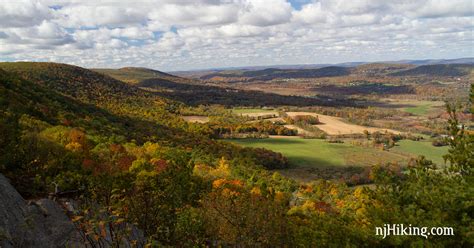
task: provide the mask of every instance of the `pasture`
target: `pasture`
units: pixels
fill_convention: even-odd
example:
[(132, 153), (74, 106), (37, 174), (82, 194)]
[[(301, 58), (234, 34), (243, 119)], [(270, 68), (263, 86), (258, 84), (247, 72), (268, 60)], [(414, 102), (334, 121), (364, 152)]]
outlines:
[(402, 163), (408, 160), (406, 156), (385, 151), (378, 150), (374, 148), (360, 147), (345, 143), (328, 143), (327, 141), (319, 139), (305, 139), (297, 137), (287, 137), (283, 138), (279, 137), (274, 137), (267, 139), (229, 139), (228, 141), (247, 147), (259, 147), (268, 149), (281, 153), (289, 159), (290, 165), (290, 169), (278, 170), (281, 174), (299, 181), (310, 181), (318, 178), (337, 179), (352, 173), (363, 170), (363, 167), (370, 166), (377, 164), (384, 164), (388, 162), (397, 162)]
[(396, 99), (383, 99), (383, 102), (388, 103), (387, 107), (397, 108), (398, 109), (405, 112), (410, 113), (417, 116), (422, 116), (427, 115), (434, 112), (441, 111), (439, 112), (445, 111), (443, 107), (445, 103), (441, 101), (434, 101), (418, 100)]
[(431, 144), (431, 142), (424, 141), (420, 141), (402, 140), (397, 143), (397, 146), (393, 147), (391, 150), (398, 153), (405, 154), (411, 157), (418, 157), (420, 154), (431, 160), (435, 163), (439, 165), (444, 165), (444, 161), (442, 156), (448, 152), (448, 147), (446, 146), (440, 147), (436, 147)]
[(440, 111), (444, 111), (444, 102), (438, 101), (405, 101), (405, 102), (408, 106), (402, 109), (406, 112), (411, 113), (411, 114), (420, 116), (427, 115), (431, 113), (436, 112), (436, 110)]
[(367, 166), (379, 163), (393, 161), (402, 161), (406, 158), (400, 155), (371, 148), (355, 146), (347, 143), (329, 143), (325, 140), (319, 139), (305, 139), (297, 137), (293, 137), (281, 138), (280, 137), (265, 139), (230, 139), (229, 141), (247, 147), (263, 147), (281, 153), (287, 157), (292, 165), (298, 167), (328, 167)]

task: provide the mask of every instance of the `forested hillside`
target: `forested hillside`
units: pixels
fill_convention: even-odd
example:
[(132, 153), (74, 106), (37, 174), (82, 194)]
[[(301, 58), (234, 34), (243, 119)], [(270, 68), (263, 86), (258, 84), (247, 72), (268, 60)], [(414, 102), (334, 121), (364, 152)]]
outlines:
[(424, 65), (411, 69), (403, 71), (392, 73), (391, 76), (439, 76), (456, 77), (460, 77), (465, 76), (470, 74), (473, 69), (474, 71), (474, 65), (470, 64), (438, 64), (436, 65)]
[[(184, 121), (171, 112), (178, 111), (182, 104), (162, 98), (124, 83), (78, 67), (66, 65), (35, 63), (26, 64), (22, 63), (14, 64), (4, 63), (0, 65), (4, 70), (0, 70), (2, 78), (1, 91), (2, 114), (7, 122), (5, 128), (13, 128), (10, 133), (20, 133), (28, 129), (39, 135), (46, 130), (60, 133), (51, 135), (67, 136), (70, 131), (82, 137), (80, 142), (86, 142), (81, 146), (86, 146), (91, 149), (103, 142), (112, 144), (132, 142), (137, 145), (141, 145), (147, 142), (155, 142), (180, 149), (191, 149), (195, 153), (204, 153), (212, 160), (220, 160), (224, 155), (230, 158), (233, 154), (246, 155), (231, 145), (226, 145), (206, 138), (210, 131), (202, 129)], [(61, 142), (69, 141), (67, 137), (61, 137)]]
[[(245, 148), (215, 139), (213, 135), (215, 131), (223, 132), (254, 128), (252, 121), (238, 127), (230, 121), (241, 120), (245, 117), (226, 113), (218, 118), (231, 120), (225, 125), (217, 121), (204, 124), (186, 122), (177, 114), (195, 109), (182, 102), (194, 103), (182, 95), (174, 97), (171, 90), (180, 90), (190, 98), (205, 86), (158, 82), (148, 79), (139, 83), (142, 88), (153, 88), (158, 92), (148, 91), (87, 69), (63, 64), (47, 63), (0, 63), (0, 172), (8, 177), (24, 198), (34, 199), (48, 195), (55, 199), (61, 198), (68, 203), (67, 214), (81, 232), (84, 245), (117, 247), (128, 243), (140, 247), (284, 247), (289, 245), (299, 247), (381, 247), (418, 245), (456, 247), (469, 246), (474, 243), (473, 226), (473, 135), (459, 126), (454, 109), (450, 110), (451, 118), (446, 124), (451, 136), (449, 153), (445, 158), (450, 165), (442, 168), (421, 157), (405, 165), (395, 164), (381, 164), (368, 169), (371, 186), (350, 187), (343, 181), (316, 180), (309, 183), (298, 183), (274, 171), (290, 167), (288, 159), (281, 154), (261, 148)], [(382, 227), (384, 223), (412, 223), (417, 226), (448, 226), (454, 228), (455, 236), (434, 236), (427, 238), (412, 236), (394, 236), (384, 239), (374, 234), (375, 227)], [(237, 95), (215, 86), (216, 95), (210, 94), (205, 97), (233, 98)], [(146, 240), (125, 240), (130, 237), (131, 225), (143, 232)], [(252, 92), (250, 96), (264, 102), (275, 95)], [(298, 101), (305, 98), (281, 96), (280, 100), (299, 105)], [(20, 240), (0, 235), (0, 239), (7, 239), (14, 246), (21, 246)], [(269, 121), (257, 124), (272, 130), (278, 125)], [(299, 116), (299, 118), (316, 124), (319, 119)], [(282, 132), (289, 130), (279, 126)]]
[(307, 79), (328, 78), (361, 77), (383, 77), (387, 76), (396, 77), (416, 76), (441, 77), (461, 77), (469, 75), (473, 69), (474, 65), (468, 63), (464, 64), (437, 64), (421, 65), (386, 63), (369, 63), (367, 64), (357, 65), (349, 67), (335, 66), (329, 66), (313, 69), (279, 69), (271, 68), (260, 70), (233, 70), (207, 73), (199, 76), (200, 79), (221, 82), (236, 82), (243, 81), (247, 82), (260, 81), (269, 81), (277, 79)]
[(329, 77), (344, 76), (350, 74), (350, 68), (334, 66), (329, 66), (321, 68), (313, 69), (298, 69), (294, 70), (290, 69), (275, 69), (271, 68), (262, 70), (250, 71), (246, 71), (234, 73), (215, 73), (202, 76), (199, 78), (208, 80), (217, 77), (230, 78), (235, 77), (239, 77), (246, 78), (251, 81), (258, 80), (271, 80), (277, 78), (310, 78)]
[(160, 78), (166, 80), (182, 80), (187, 81), (186, 79), (177, 77), (170, 74), (159, 71), (146, 68), (134, 67), (125, 67), (118, 69), (92, 69), (93, 71), (108, 75), (118, 80), (132, 84), (136, 84), (144, 80), (154, 78)]
[(231, 88), (205, 84), (203, 81), (196, 79), (190, 79), (174, 76), (161, 72), (149, 69), (141, 68), (124, 68), (120, 69), (95, 69), (93, 70), (127, 82), (132, 82), (136, 86), (166, 98), (176, 100), (193, 106), (217, 104), (227, 106), (276, 106), (283, 105), (300, 106), (323, 105), (335, 106), (354, 105), (352, 101), (345, 100), (333, 101), (327, 98), (311, 98), (296, 96), (285, 96), (257, 91), (247, 90), (238, 90)]
[(210, 86), (195, 84), (178, 83), (161, 79), (147, 79), (137, 84), (137, 86), (147, 89), (156, 90), (156, 93), (164, 97), (177, 100), (193, 106), (212, 104), (218, 104), (226, 106), (277, 106), (281, 105), (304, 106), (318, 105), (331, 106), (337, 106), (352, 105), (352, 101), (344, 100), (334, 102), (330, 99), (324, 98), (310, 98), (298, 96), (283, 96), (278, 94), (266, 93), (260, 91), (240, 90), (215, 86)]

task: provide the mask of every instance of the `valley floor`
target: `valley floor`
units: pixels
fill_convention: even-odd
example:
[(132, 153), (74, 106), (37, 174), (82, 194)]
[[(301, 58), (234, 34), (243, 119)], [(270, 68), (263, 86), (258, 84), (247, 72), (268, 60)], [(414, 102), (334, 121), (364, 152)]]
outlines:
[[(325, 178), (336, 179), (346, 172), (352, 168), (360, 168), (355, 171), (361, 171), (365, 167), (381, 164), (391, 163), (406, 164), (410, 158), (415, 158), (419, 155), (423, 155), (427, 158), (440, 165), (444, 164), (442, 156), (448, 152), (446, 147), (433, 147), (430, 142), (422, 141), (402, 141), (394, 147), (387, 151), (382, 150), (371, 147), (365, 147), (353, 145), (349, 139), (342, 143), (330, 143), (326, 140), (318, 139), (305, 139), (300, 137), (284, 136), (272, 136), (267, 139), (228, 139), (228, 141), (247, 147), (259, 147), (269, 149), (273, 151), (281, 153), (288, 158), (291, 166), (289, 169), (278, 171), (284, 175), (300, 181), (308, 181), (322, 177)], [(337, 173), (334, 175), (327, 175), (327, 173)]]

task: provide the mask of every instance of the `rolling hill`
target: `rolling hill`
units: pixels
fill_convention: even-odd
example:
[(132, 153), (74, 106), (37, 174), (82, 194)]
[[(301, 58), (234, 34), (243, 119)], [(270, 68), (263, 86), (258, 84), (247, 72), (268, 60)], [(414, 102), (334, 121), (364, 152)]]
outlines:
[(116, 135), (139, 141), (150, 140), (156, 140), (157, 135), (164, 141), (175, 135), (186, 135), (184, 131), (180, 130), (179, 126), (183, 124), (180, 118), (167, 111), (170, 105), (178, 104), (122, 82), (92, 71), (71, 65), (51, 63), (0, 63), (2, 87), (1, 95), (5, 110), (16, 115), (26, 114), (51, 125), (68, 125), (82, 128), (92, 133), (104, 135)]
[[(217, 104), (228, 106), (259, 106), (268, 105), (272, 106), (283, 105), (303, 106), (316, 105), (346, 105), (351, 103), (344, 101), (334, 101), (324, 98), (310, 98), (295, 96), (285, 96), (257, 91), (241, 90), (226, 87), (222, 87), (209, 84), (198, 79), (190, 79), (175, 76), (151, 69), (141, 68), (123, 68), (121, 69), (94, 69), (94, 71), (128, 82), (132, 82), (134, 86), (161, 96), (165, 98), (179, 101), (194, 106), (200, 105)], [(290, 71), (275, 69), (267, 69), (260, 71), (249, 71), (241, 73), (247, 77), (267, 77), (271, 74), (278, 76), (283, 73), (287, 73)], [(320, 73), (333, 73), (331, 68), (317, 72)], [(233, 76), (230, 73), (225, 75)]]
[(120, 81), (96, 72), (79, 67), (65, 64), (53, 63), (17, 62), (13, 63), (0, 63), (0, 68), (8, 72), (16, 74), (25, 80), (30, 81), (43, 86), (49, 89), (71, 97), (81, 99), (90, 102), (96, 102), (127, 97), (143, 95), (142, 91), (135, 87), (132, 87)]
[(468, 57), (466, 58), (446, 59), (435, 59), (415, 60), (403, 60), (388, 62), (389, 63), (403, 64), (422, 65), (446, 64), (474, 64), (474, 58), (472, 57)]
[[(221, 159), (224, 153), (228, 156), (240, 156), (241, 150), (237, 149), (232, 145), (222, 144), (209, 138), (206, 129), (192, 123), (188, 123), (179, 116), (179, 112), (182, 107), (186, 107), (183, 103), (168, 99), (166, 97), (180, 98), (184, 101), (193, 95), (199, 87), (206, 91), (210, 89), (217, 90), (222, 94), (226, 93), (219, 87), (214, 88), (170, 82), (164, 85), (160, 79), (140, 85), (152, 87), (155, 82), (162, 87), (172, 88), (181, 90), (175, 95), (157, 94), (123, 82), (93, 71), (72, 65), (51, 63), (22, 63), (0, 63), (0, 111), (3, 115), (12, 117), (13, 126), (23, 116), (36, 122), (43, 123), (42, 128), (49, 126), (63, 126), (71, 128), (79, 128), (91, 135), (97, 135), (99, 140), (119, 140), (141, 144), (152, 141), (168, 146), (191, 150), (198, 157), (204, 153), (208, 159)], [(233, 95), (221, 95), (221, 98), (232, 99)], [(244, 156), (255, 156), (248, 154)], [(182, 93), (187, 90), (187, 94)]]
[(346, 67), (334, 66), (330, 66), (321, 68), (313, 69), (282, 69), (270, 68), (262, 70), (250, 71), (225, 72), (213, 73), (206, 75), (200, 77), (200, 79), (207, 80), (211, 80), (215, 78), (239, 78), (249, 81), (261, 80), (264, 81), (275, 79), (300, 78), (312, 78), (329, 77), (344, 76), (350, 74), (350, 69)]
[(326, 64), (288, 65), (245, 67), (239, 67), (233, 68), (183, 72), (175, 72), (176, 75), (205, 80), (230, 82), (261, 81), (266, 81), (274, 79), (292, 79), (315, 78), (330, 77), (355, 76), (414, 76), (418, 75), (441, 76), (447, 76), (451, 77), (464, 76), (468, 74), (474, 64), (474, 58), (462, 58), (458, 59), (407, 60), (379, 62), (357, 62), (341, 63), (332, 65)]
[(424, 65), (420, 66), (410, 69), (392, 73), (391, 72), (390, 76), (421, 76), (444, 77), (460, 77), (469, 75), (474, 69), (474, 64), (436, 64), (434, 65)]
[(231, 67), (223, 68), (214, 68), (205, 70), (187, 71), (175, 71), (171, 73), (174, 75), (196, 78), (213, 73), (227, 72), (232, 71), (254, 71), (263, 70), (271, 68), (278, 69), (290, 69), (294, 70), (307, 69), (316, 69), (330, 66), (349, 67), (356, 67), (361, 65), (372, 64), (388, 64), (411, 65), (418, 66), (422, 65), (443, 64), (474, 64), (474, 58), (468, 58), (446, 59), (436, 59), (414, 60), (381, 61), (367, 62), (348, 62), (332, 64), (300, 64), (278, 65), (256, 66)]
[(156, 70), (146, 68), (138, 67), (125, 67), (118, 69), (92, 69), (90, 70), (104, 74), (121, 81), (131, 84), (136, 84), (144, 80), (154, 78), (160, 78), (166, 80), (187, 80), (164, 72)]
[(327, 97), (320, 97), (284, 96), (282, 95), (252, 90), (244, 90), (225, 87), (214, 86), (194, 84), (178, 83), (171, 81), (160, 79), (147, 79), (137, 84), (137, 86), (155, 93), (166, 98), (173, 99), (193, 106), (219, 104), (229, 107), (236, 106), (278, 106), (282, 105), (291, 106), (312, 106), (316, 105), (327, 106), (353, 106), (356, 104), (350, 100), (342, 99), (335, 100)]
[(404, 70), (415, 68), (415, 66), (413, 65), (405, 64), (401, 64), (379, 63), (371, 63), (369, 64), (364, 64), (353, 68), (352, 73), (353, 74), (357, 74), (367, 76), (383, 76), (392, 73), (398, 72)]

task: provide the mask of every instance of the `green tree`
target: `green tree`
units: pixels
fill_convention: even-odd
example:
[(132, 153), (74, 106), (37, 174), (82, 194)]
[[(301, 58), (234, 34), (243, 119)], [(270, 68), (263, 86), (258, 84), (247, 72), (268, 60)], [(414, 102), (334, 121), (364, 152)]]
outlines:
[(448, 129), (450, 136), (448, 139), (448, 142), (450, 146), (449, 153), (444, 156), (445, 161), (449, 161), (451, 170), (458, 172), (462, 174), (472, 174), (474, 167), (474, 135), (470, 133), (465, 130), (465, 125), (459, 122), (457, 115), (457, 110), (455, 106), (447, 104), (447, 111), (450, 117), (448, 121)]

